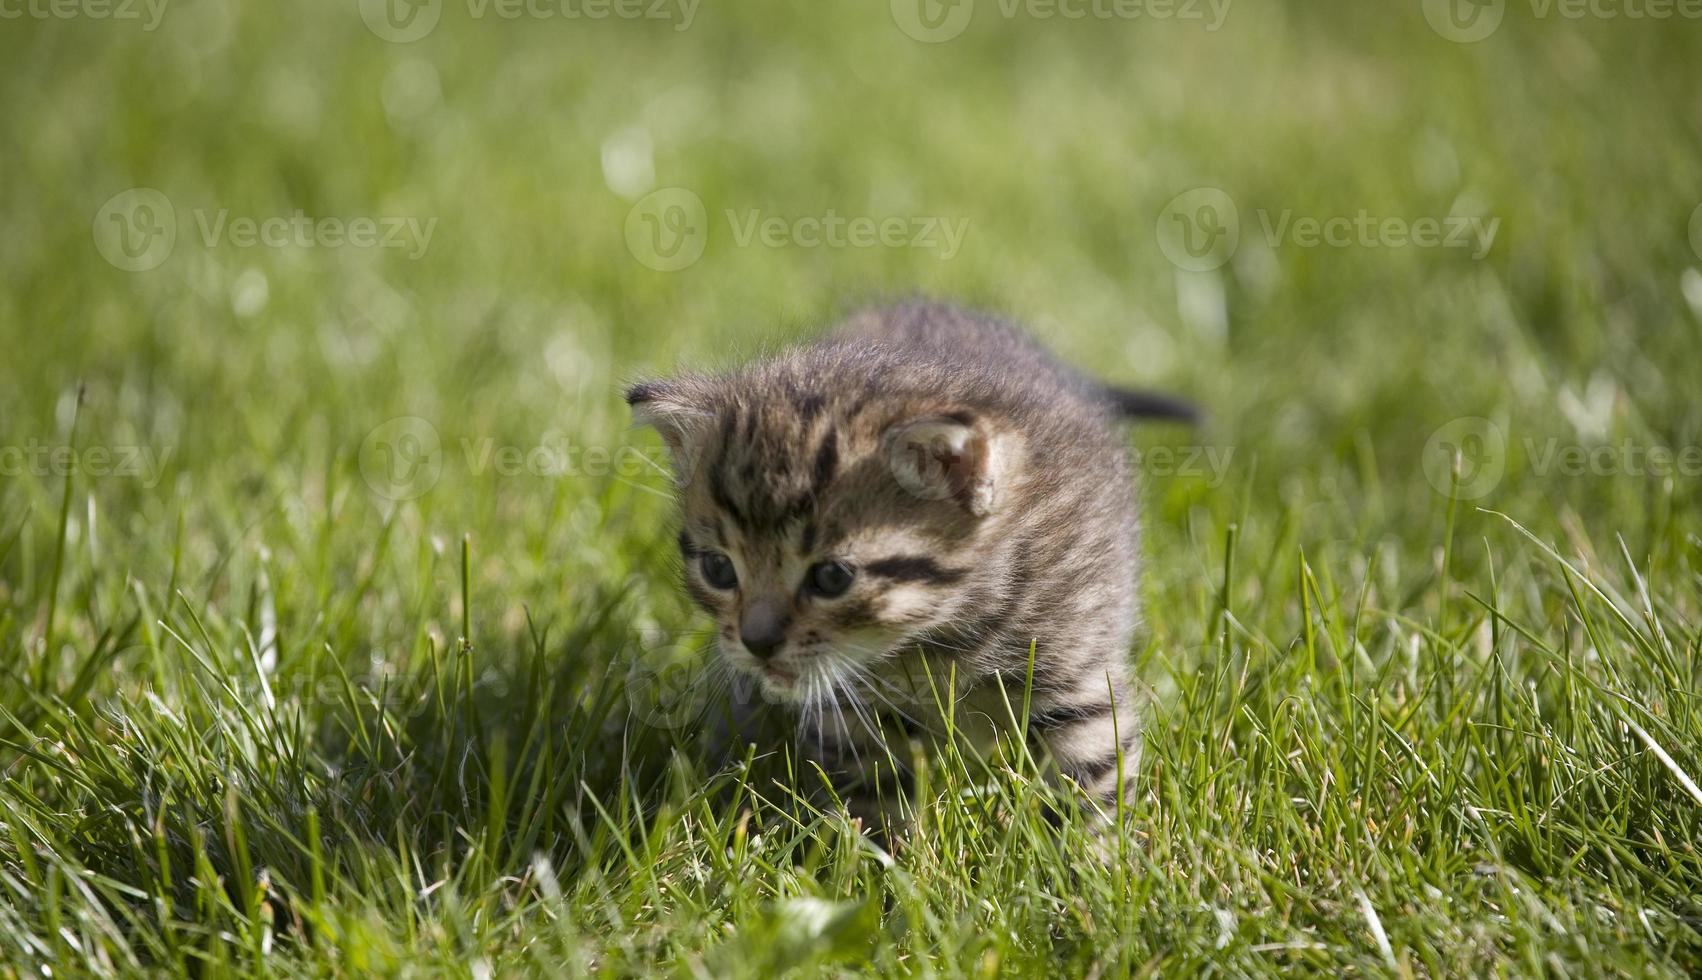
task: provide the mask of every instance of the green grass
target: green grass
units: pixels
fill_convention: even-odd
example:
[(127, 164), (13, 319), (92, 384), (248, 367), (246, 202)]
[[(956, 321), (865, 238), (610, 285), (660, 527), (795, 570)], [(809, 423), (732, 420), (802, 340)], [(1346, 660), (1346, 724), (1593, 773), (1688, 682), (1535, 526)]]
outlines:
[[(1702, 956), (1702, 473), (1640, 473), (1630, 452), (1701, 447), (1702, 260), (1688, 224), (1702, 196), (1702, 23), (1539, 16), (1517, 1), (1488, 40), (1456, 45), (1428, 29), (1419, 4), (1236, 4), (1218, 32), (1178, 21), (1003, 20), (986, 0), (961, 38), (930, 45), (903, 35), (882, 3), (702, 3), (691, 23), (476, 19), (454, 2), (423, 41), (391, 45), (364, 28), (355, 1), (268, 5), (181, 0), (156, 27), (89, 19), (0, 21), (0, 567), (0, 974), (811, 974), (1696, 974)], [(713, 366), (807, 333), (862, 297), (945, 296), (1020, 316), (1067, 358), (1114, 380), (1186, 390), (1212, 412), (1207, 431), (1141, 430), (1145, 459), (1147, 622), (1132, 653), (1153, 694), (1138, 796), (1119, 836), (1072, 817), (1055, 830), (1028, 759), (944, 757), (927, 768), (913, 835), (885, 850), (791, 793), (809, 780), (773, 751), (720, 771), (704, 763), (691, 704), (656, 699), (697, 676), (696, 621), (673, 587), (667, 481), (651, 469), (606, 472), (583, 453), (658, 448), (627, 425), (621, 382), (682, 363)], [(1258, 214), (1495, 217), (1499, 232), (1481, 261), (1457, 248), (1269, 245)], [(740, 245), (724, 212), (791, 217), (836, 213), (968, 221), (961, 250)], [(204, 239), (200, 223), (296, 212), (436, 220), (428, 248), (254, 247)], [(1168, 200), (1197, 185), (1222, 188), (1241, 213), (1241, 248), (1219, 270), (1182, 272), (1166, 260), (1154, 228)], [(659, 273), (629, 252), (625, 227), (638, 196), (687, 187), (708, 209), (707, 249), (688, 269)], [(128, 273), (97, 249), (103, 203), (130, 187), (154, 187), (172, 203), (178, 241), (158, 268)], [(1504, 438), (1501, 479), (1451, 487), (1442, 443), (1482, 429), (1486, 418)], [(442, 454), (409, 500), (381, 477), (435, 432)], [(502, 464), (497, 449), (574, 446), (577, 469), (551, 475)], [(150, 453), (143, 474), (107, 474), (95, 451)], [(1605, 463), (1562, 466), (1568, 447)]]

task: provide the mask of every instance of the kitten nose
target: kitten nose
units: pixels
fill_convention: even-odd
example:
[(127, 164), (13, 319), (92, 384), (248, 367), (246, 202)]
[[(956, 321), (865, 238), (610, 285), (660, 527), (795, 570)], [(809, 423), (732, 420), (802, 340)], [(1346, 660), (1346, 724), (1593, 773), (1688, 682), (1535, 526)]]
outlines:
[(763, 660), (769, 659), (783, 642), (789, 619), (782, 604), (767, 599), (755, 602), (744, 611), (740, 624), (740, 639), (744, 646), (756, 657)]

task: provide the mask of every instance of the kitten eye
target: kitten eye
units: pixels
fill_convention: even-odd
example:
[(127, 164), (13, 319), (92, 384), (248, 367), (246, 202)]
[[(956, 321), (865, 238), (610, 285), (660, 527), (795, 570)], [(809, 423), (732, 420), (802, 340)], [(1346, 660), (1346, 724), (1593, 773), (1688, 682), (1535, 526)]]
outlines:
[(823, 561), (812, 566), (807, 575), (807, 583), (810, 589), (818, 595), (828, 598), (834, 598), (844, 594), (855, 579), (855, 570), (840, 561)]
[(737, 585), (738, 578), (733, 564), (726, 554), (715, 551), (704, 551), (700, 557), (700, 569), (707, 582), (713, 587), (723, 590), (731, 589)]

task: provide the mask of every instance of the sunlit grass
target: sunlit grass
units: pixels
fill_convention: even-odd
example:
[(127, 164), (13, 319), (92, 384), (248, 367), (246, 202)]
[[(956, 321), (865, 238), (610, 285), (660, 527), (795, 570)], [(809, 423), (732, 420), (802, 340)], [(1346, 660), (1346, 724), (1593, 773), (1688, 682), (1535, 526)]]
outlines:
[[(272, 9), (183, 2), (148, 33), (88, 19), (6, 21), (0, 36), (0, 221), (0, 951), (15, 973), (679, 974), (1123, 975), (1132, 973), (1691, 974), (1702, 968), (1702, 510), (1702, 421), (1694, 378), (1702, 291), (1695, 24), (1541, 19), (1516, 3), (1493, 38), (1455, 45), (1428, 29), (1417, 5), (1236, 5), (1222, 27), (998, 19), (982, 9), (963, 36), (935, 46), (906, 38), (881, 4), (699, 6), (692, 24), (478, 20), (453, 3), (428, 38), (392, 45), (365, 28), (353, 1)], [(1209, 409), (1205, 430), (1142, 429), (1146, 623), (1132, 652), (1152, 701), (1135, 802), (1108, 830), (1012, 746), (988, 759), (946, 752), (924, 771), (908, 835), (863, 836), (776, 743), (725, 766), (706, 757), (702, 627), (675, 591), (667, 481), (652, 437), (628, 429), (621, 384), (677, 363), (722, 364), (814, 330), (859, 299), (921, 291), (1017, 314), (1070, 360), (1113, 379), (1183, 390)], [(1489, 250), (1267, 242), (1263, 221), (1282, 215), (1499, 218)], [(961, 249), (770, 246), (735, 234), (752, 211), (788, 219), (826, 214), (967, 222)], [(424, 250), (208, 241), (204, 222), (295, 214), (436, 221)], [(1168, 262), (1154, 226), (1167, 201), (1200, 185), (1222, 189), (1240, 211), (1241, 244), (1227, 265), (1190, 272)], [(656, 272), (629, 245), (626, 219), (647, 190), (685, 187), (705, 203), (707, 247), (686, 269)], [(102, 205), (131, 187), (154, 187), (172, 203), (179, 240), (157, 268), (124, 272), (97, 248)]]

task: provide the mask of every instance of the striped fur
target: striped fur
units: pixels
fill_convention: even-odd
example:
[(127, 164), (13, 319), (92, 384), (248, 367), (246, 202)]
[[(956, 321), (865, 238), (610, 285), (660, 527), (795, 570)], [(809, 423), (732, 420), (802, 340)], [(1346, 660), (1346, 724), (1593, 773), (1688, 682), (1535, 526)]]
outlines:
[[(1113, 422), (1132, 405), (1160, 405), (1173, 416), (1178, 404), (1104, 389), (1058, 362), (1011, 324), (945, 305), (912, 304), (858, 313), (825, 339), (719, 376), (691, 375), (634, 385), (627, 394), (639, 421), (656, 427), (674, 452), (682, 514), (680, 542), (686, 591), (716, 621), (720, 652), (736, 674), (758, 684), (765, 699), (796, 709), (816, 758), (835, 773), (855, 775), (886, 759), (892, 733), (938, 729), (939, 687), (955, 676), (956, 725), (994, 730), (1022, 700), (1031, 644), (1035, 648), (1028, 737), (1062, 773), (1102, 800), (1116, 797), (1119, 766), (1132, 773), (1141, 735), (1126, 659), (1136, 619), (1137, 510), (1125, 445)], [(839, 562), (855, 576), (843, 595), (823, 596), (810, 585), (820, 562)], [(727, 555), (737, 584), (722, 588), (705, 573), (705, 554)]]

